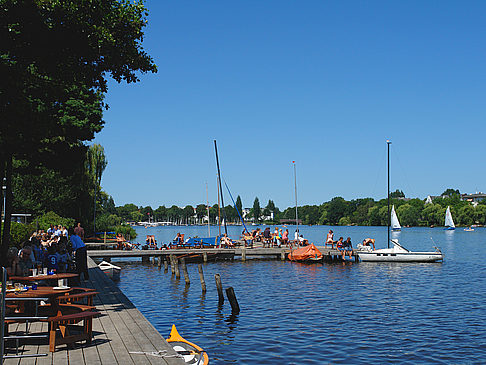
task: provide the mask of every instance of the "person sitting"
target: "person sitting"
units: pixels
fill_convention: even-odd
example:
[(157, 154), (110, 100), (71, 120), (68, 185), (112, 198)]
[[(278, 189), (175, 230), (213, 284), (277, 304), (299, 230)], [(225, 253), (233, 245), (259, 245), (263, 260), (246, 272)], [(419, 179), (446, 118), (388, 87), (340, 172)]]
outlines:
[(299, 245), (301, 246), (305, 246), (309, 245), (308, 240), (303, 237), (303, 235), (299, 235), (301, 236), (298, 239)]
[(232, 241), (227, 235), (226, 232), (221, 239), (221, 246), (225, 247), (226, 248), (230, 248), (234, 247), (234, 243)]
[(175, 245), (176, 246), (180, 244), (181, 242), (181, 235), (182, 234), (178, 233), (177, 234), (173, 241), (171, 245)]
[(326, 238), (325, 246), (327, 246), (329, 243), (331, 246), (331, 248), (334, 248), (334, 244), (337, 242), (333, 240), (333, 232), (334, 231), (330, 230), (329, 231)]
[(362, 245), (362, 246), (366, 246), (370, 247), (372, 245), (374, 251), (375, 249), (375, 239), (367, 238), (363, 240)]
[[(282, 236), (282, 241), (281, 239), (282, 244), (287, 245), (289, 244), (289, 240), (288, 237), (289, 233), (288, 229), (286, 229)], [(290, 247), (292, 248), (292, 246), (290, 243)]]
[(342, 253), (342, 258), (344, 261), (345, 257), (345, 253), (346, 249), (344, 245), (343, 238), (344, 237), (340, 237), (338, 241), (336, 242), (336, 246), (338, 250)]
[(345, 250), (343, 252), (343, 259), (345, 258), (345, 254), (347, 253), (349, 254), (349, 258), (352, 259), (353, 250), (352, 246), (351, 239), (350, 237), (347, 237), (346, 241), (344, 241), (343, 245)]
[(33, 269), (34, 264), (31, 258), (32, 251), (30, 247), (26, 246), (21, 250), (19, 255), (20, 259), (18, 263), (18, 267), (22, 276), (27, 276), (30, 274), (30, 270)]
[(13, 247), (10, 247), (7, 253), (7, 272), (8, 276), (17, 276), (22, 275), (22, 272), (18, 264), (19, 264), (20, 259), (19, 254), (17, 248)]
[(59, 272), (59, 255), (57, 252), (57, 248), (55, 245), (51, 245), (48, 250), (47, 261), (47, 267), (49, 272), (53, 272), (55, 273)]
[(270, 228), (268, 227), (266, 227), (263, 233), (263, 246), (264, 248), (267, 243), (268, 245), (268, 247), (270, 247), (272, 239), (272, 234), (271, 236)]

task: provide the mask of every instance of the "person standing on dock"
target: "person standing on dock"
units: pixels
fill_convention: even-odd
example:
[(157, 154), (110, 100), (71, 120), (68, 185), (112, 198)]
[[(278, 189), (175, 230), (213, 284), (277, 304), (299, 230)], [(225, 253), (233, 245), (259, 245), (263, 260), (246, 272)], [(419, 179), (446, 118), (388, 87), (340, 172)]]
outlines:
[(76, 227), (74, 229), (74, 233), (78, 235), (83, 241), (85, 233), (83, 228), (82, 227), (80, 222), (78, 222)]
[(81, 273), (85, 274), (84, 275), (84, 280), (88, 280), (89, 276), (87, 262), (87, 249), (85, 244), (79, 235), (73, 230), (73, 234), (69, 237), (72, 244), (72, 248), (75, 255), (76, 270), (79, 275), (79, 279), (81, 279)]

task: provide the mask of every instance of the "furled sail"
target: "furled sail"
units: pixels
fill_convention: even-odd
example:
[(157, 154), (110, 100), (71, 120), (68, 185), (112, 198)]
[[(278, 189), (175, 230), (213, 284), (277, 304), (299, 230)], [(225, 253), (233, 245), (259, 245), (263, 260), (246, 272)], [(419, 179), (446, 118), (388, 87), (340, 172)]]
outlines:
[(452, 217), (450, 209), (450, 207), (448, 206), (446, 211), (445, 220), (445, 226), (448, 227), (455, 227)]
[(401, 229), (401, 225), (400, 224), (396, 213), (393, 204), (391, 214), (391, 229), (394, 230), (399, 230)]

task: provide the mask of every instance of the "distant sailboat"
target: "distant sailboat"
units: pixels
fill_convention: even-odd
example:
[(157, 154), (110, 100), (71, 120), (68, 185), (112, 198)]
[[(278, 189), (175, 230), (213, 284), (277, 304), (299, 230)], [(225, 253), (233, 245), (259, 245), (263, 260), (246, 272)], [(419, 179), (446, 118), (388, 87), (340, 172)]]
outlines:
[(394, 231), (399, 231), (401, 230), (401, 226), (398, 219), (397, 215), (395, 211), (394, 205), (392, 206), (391, 215), (391, 230)]
[(455, 225), (453, 221), (450, 209), (450, 206), (448, 206), (446, 211), (445, 220), (445, 227), (447, 227), (443, 229), (447, 230), (455, 230)]

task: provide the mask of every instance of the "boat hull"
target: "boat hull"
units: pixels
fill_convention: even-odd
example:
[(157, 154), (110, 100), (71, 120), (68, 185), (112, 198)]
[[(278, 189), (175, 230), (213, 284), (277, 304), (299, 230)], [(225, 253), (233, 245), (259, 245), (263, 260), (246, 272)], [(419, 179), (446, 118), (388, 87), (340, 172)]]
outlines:
[(115, 281), (116, 281), (120, 280), (120, 276), (121, 268), (105, 261), (104, 261), (98, 265), (101, 271), (111, 279)]
[(185, 364), (205, 365), (209, 364), (209, 359), (207, 354), (202, 348), (195, 344), (188, 341), (181, 336), (180, 336), (175, 327), (175, 325), (173, 325), (170, 335), (167, 341), (180, 356), (182, 357)]
[(445, 230), (449, 230), (450, 231), (455, 230), (455, 227), (447, 227), (443, 229)]
[(430, 252), (415, 252), (393, 253), (366, 252), (358, 252), (358, 255), (361, 261), (366, 262), (435, 262), (442, 261), (443, 257), (442, 253)]

